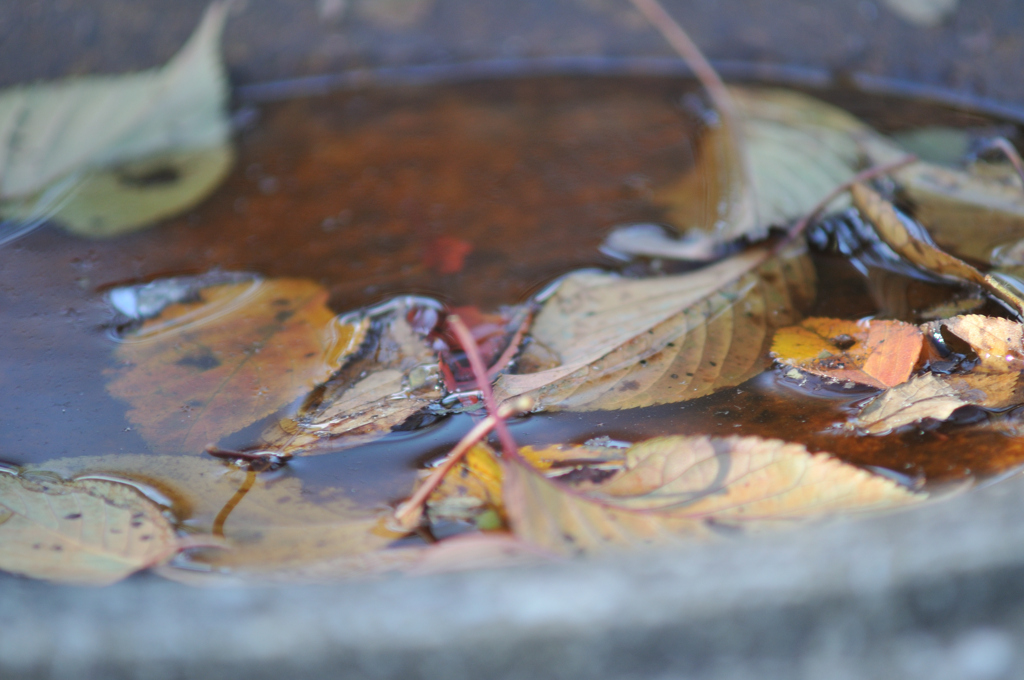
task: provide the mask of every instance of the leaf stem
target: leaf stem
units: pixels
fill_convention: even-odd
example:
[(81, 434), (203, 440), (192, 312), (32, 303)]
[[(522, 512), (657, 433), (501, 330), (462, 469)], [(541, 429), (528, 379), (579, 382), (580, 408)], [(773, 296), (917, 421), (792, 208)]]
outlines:
[(468, 328), (458, 315), (450, 315), (447, 322), (466, 353), (478, 387), (482, 394), (485, 405), (490, 416), (495, 417), (494, 428), (497, 433), (504, 454), (510, 457), (518, 455), (518, 449), (505, 422), (504, 418), (495, 401), (486, 366), (481, 356), (476, 342)]
[(741, 171), (745, 189), (742, 193), (744, 200), (749, 201), (749, 207), (755, 224), (759, 223), (752, 168), (744, 143), (740, 119), (727, 86), (696, 44), (678, 22), (669, 14), (658, 0), (630, 0), (636, 9), (647, 19), (691, 69), (698, 80), (707, 91), (714, 105), (721, 115), (729, 133)]
[[(396, 508), (393, 518), (397, 525), (404, 530), (412, 530), (418, 522), (425, 502), (440, 484), (445, 476), (466, 454), (474, 446), (490, 433), (498, 419), (495, 415), (489, 415), (473, 427), (458, 443), (439, 466), (435, 468), (432, 472), (411, 497)], [(507, 411), (511, 414), (512, 408)]]

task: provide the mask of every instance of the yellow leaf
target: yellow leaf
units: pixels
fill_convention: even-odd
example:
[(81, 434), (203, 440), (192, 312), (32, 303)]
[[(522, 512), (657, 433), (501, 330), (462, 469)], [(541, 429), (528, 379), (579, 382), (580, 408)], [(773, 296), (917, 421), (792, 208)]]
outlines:
[(106, 585), (120, 580), (134, 572), (164, 562), (178, 551), (175, 532), (158, 507), (129, 485), (109, 481), (93, 480), (63, 481), (37, 476), (30, 478), (0, 471), (0, 569), (36, 578), (77, 585)]
[(787, 526), (803, 520), (896, 508), (919, 502), (925, 498), (885, 479), (822, 454), (811, 455), (803, 446), (753, 437), (710, 438), (677, 436), (653, 439), (634, 446), (627, 453), (626, 469), (606, 483), (584, 492), (554, 482), (519, 462), (505, 461), (505, 498), (512, 529), (519, 537), (559, 554), (593, 552), (634, 545), (670, 542), (684, 538), (709, 537), (722, 530), (751, 530)]
[[(367, 507), (358, 505), (336, 488), (307, 489), (297, 477), (252, 473), (228, 466), (212, 457), (155, 455), (112, 455), (100, 457), (71, 458), (45, 462), (39, 468), (67, 475), (115, 475), (151, 488), (169, 499), (183, 529), (202, 536), (220, 531), (226, 547), (191, 550), (160, 571), (165, 575), (187, 569), (199, 572), (226, 572), (241, 580), (287, 579), (291, 575), (333, 564), (338, 568), (333, 577), (342, 579), (378, 558), (372, 557), (402, 535), (389, 532), (383, 525), (391, 510), (385, 505)], [(344, 572), (342, 565), (349, 564), (354, 571)]]
[(257, 280), (213, 286), (199, 291), (199, 301), (176, 302), (126, 336), (115, 351), (119, 367), (111, 372), (110, 393), (132, 404), (127, 416), (157, 453), (200, 453), (206, 446), (270, 414), (307, 393), (330, 376), (360, 347), (368, 324), (364, 321), (350, 324), (338, 323), (326, 305), (327, 292), (312, 282), (296, 279)]
[(841, 381), (849, 381), (882, 389), (900, 384), (908, 380), (919, 359), (923, 344), (923, 333), (916, 326), (898, 321), (875, 320), (860, 322), (821, 318), (809, 318), (799, 324), (776, 331), (771, 350), (772, 355), (781, 363), (815, 374)]
[(555, 357), (557, 366), (531, 373), (501, 376), (494, 387), (499, 401), (523, 394), (531, 396), (539, 408), (551, 410), (583, 410), (631, 408), (697, 398), (722, 387), (738, 385), (767, 367), (766, 353), (771, 329), (793, 322), (813, 297), (814, 271), (802, 250), (793, 249), (765, 260), (764, 250), (755, 249), (689, 274), (634, 280), (593, 272), (577, 272), (566, 277), (538, 315), (530, 333), (533, 343), (523, 363), (529, 365), (530, 353), (543, 352)]

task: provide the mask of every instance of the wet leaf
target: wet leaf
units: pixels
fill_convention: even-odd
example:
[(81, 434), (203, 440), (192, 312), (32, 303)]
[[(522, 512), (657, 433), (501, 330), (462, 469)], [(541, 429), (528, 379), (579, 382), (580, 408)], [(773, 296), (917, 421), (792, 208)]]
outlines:
[(866, 405), (852, 423), (858, 429), (870, 434), (883, 434), (899, 427), (927, 419), (946, 420), (960, 407), (970, 405), (999, 410), (1024, 403), (1024, 386), (1021, 382), (1021, 372), (1024, 368), (1024, 348), (1020, 324), (1005, 319), (975, 315), (967, 315), (925, 325), (926, 330), (944, 328), (967, 343), (978, 358), (978, 364), (968, 372), (943, 375), (927, 373), (886, 391)]
[(884, 242), (914, 265), (941, 277), (980, 286), (1019, 314), (1024, 314), (1024, 299), (1019, 292), (1007, 286), (1004, 280), (982, 273), (976, 268), (940, 249), (922, 227), (899, 213), (890, 202), (865, 185), (855, 185), (851, 191), (856, 206), (873, 225)]
[(190, 207), (206, 196), (225, 176), (231, 164), (230, 127), (226, 114), (228, 95), (226, 71), (220, 57), (220, 40), (228, 5), (217, 1), (209, 7), (199, 27), (180, 52), (163, 67), (139, 73), (114, 76), (94, 76), (12, 88), (0, 93), (0, 214), (26, 223), (52, 217), (77, 234), (94, 237), (115, 235)]
[[(374, 559), (370, 556), (401, 536), (383, 527), (383, 518), (390, 513), (389, 507), (363, 507), (336, 488), (328, 487), (309, 489), (298, 478), (285, 474), (258, 474), (228, 466), (213, 458), (154, 455), (115, 455), (92, 458), (69, 458), (46, 463), (41, 467), (66, 474), (113, 475), (133, 480), (168, 499), (184, 530), (201, 535), (221, 532), (226, 547), (192, 550), (161, 571), (190, 569), (201, 574), (224, 570), (239, 578), (261, 580), (335, 561), (355, 563)], [(350, 575), (339, 569), (334, 578)], [(251, 487), (242, 494), (237, 493), (249, 482)]]
[(178, 551), (178, 542), (174, 530), (159, 508), (130, 486), (110, 481), (92, 480), (67, 481), (37, 476), (30, 478), (0, 471), (0, 569), (30, 577), (77, 585), (106, 585), (119, 581), (134, 572), (164, 562)]
[(364, 319), (349, 323), (339, 322), (326, 306), (327, 292), (312, 282), (296, 279), (251, 280), (202, 288), (196, 300), (176, 302), (126, 335), (115, 351), (119, 366), (110, 373), (109, 392), (132, 405), (127, 415), (155, 451), (163, 453), (197, 453), (231, 433), (265, 417), (306, 394), (328, 378), (361, 346), (368, 324)]
[[(806, 214), (835, 188), (853, 177), (863, 162), (859, 141), (850, 132), (865, 127), (848, 114), (801, 95), (784, 91), (734, 87), (730, 90), (742, 123), (742, 137), (750, 165), (753, 195), (758, 224), (753, 213), (735, 195), (743, 190), (742, 179), (731, 156), (725, 153), (727, 131), (722, 127), (709, 129), (703, 136), (696, 154), (700, 161), (700, 171), (689, 172), (679, 182), (658, 190), (654, 199), (666, 207), (670, 222), (682, 231), (694, 230), (712, 233), (720, 243), (744, 236), (757, 239), (766, 235), (768, 226), (785, 224)], [(821, 106), (807, 108), (806, 99)]]
[(821, 318), (809, 318), (799, 324), (776, 331), (771, 351), (777, 361), (804, 371), (839, 381), (849, 381), (882, 389), (900, 384), (909, 379), (920, 357), (923, 344), (923, 334), (917, 326), (898, 321), (875, 320), (860, 322)]
[(813, 299), (814, 271), (802, 251), (790, 250), (765, 261), (765, 252), (757, 248), (689, 274), (635, 280), (588, 271), (567, 275), (538, 315), (531, 331), (531, 343), (519, 364), (525, 368), (535, 368), (534, 372), (501, 376), (494, 387), (499, 401), (523, 394), (533, 397), (538, 409), (557, 410), (623, 409), (697, 398), (722, 387), (738, 385), (766, 368), (768, 343), (772, 329), (795, 321), (801, 308)]
[(436, 355), (422, 334), (410, 325), (409, 318), (423, 302), (416, 299), (404, 298), (350, 317), (349, 326), (362, 328), (372, 322), (373, 328), (363, 349), (348, 364), (308, 398), (295, 415), (280, 420), (264, 432), (258, 445), (263, 450), (287, 456), (322, 453), (361, 444), (380, 436), (436, 402), (443, 396)]
[(670, 542), (685, 538), (706, 538), (722, 532), (757, 530), (791, 525), (799, 521), (829, 516), (899, 508), (925, 499), (890, 481), (822, 454), (810, 455), (803, 446), (753, 437), (662, 437), (638, 444), (628, 450), (625, 470), (593, 489), (581, 491), (552, 481), (518, 461), (504, 462), (507, 512), (514, 532), (526, 540), (559, 554), (598, 552), (619, 547)]

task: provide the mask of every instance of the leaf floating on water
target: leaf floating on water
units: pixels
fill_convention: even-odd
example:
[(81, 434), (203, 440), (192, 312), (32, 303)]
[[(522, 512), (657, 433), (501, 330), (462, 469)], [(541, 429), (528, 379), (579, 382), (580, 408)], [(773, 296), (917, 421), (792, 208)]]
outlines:
[[(231, 467), (211, 457), (158, 455), (151, 454), (72, 458), (49, 461), (35, 469), (70, 475), (114, 475), (148, 485), (172, 500), (174, 511), (184, 517), (183, 528), (193, 534), (208, 535), (221, 523), (224, 547), (188, 551), (161, 571), (164, 576), (188, 570), (196, 571), (199, 585), (205, 580), (218, 581), (213, 573), (221, 569), (245, 581), (279, 578), (330, 563), (349, 563), (354, 570), (360, 561), (370, 564), (373, 555), (401, 536), (383, 529), (382, 518), (390, 514), (387, 505), (362, 506), (333, 487), (308, 489), (298, 477), (256, 474), (250, 488), (239, 499), (235, 495), (253, 473)], [(338, 568), (334, 579), (352, 575)], [(228, 513), (223, 512), (230, 501), (235, 503)]]
[(723, 387), (738, 385), (767, 368), (766, 352), (772, 328), (795, 322), (800, 310), (814, 298), (814, 271), (802, 250), (791, 249), (766, 260), (764, 250), (754, 249), (692, 273), (633, 281), (609, 274), (584, 271), (566, 277), (538, 315), (531, 331), (532, 345), (521, 360), (522, 366), (540, 368), (530, 373), (501, 376), (495, 386), (496, 399), (503, 400), (524, 394), (534, 398), (538, 409), (569, 410), (625, 409), (697, 398)]
[(196, 300), (176, 302), (126, 335), (115, 351), (119, 366), (110, 372), (109, 393), (132, 404), (127, 416), (156, 452), (166, 453), (198, 453), (225, 436), (267, 416), (304, 395), (331, 376), (361, 346), (369, 322), (340, 323), (326, 306), (327, 292), (313, 282), (297, 279), (251, 280), (202, 288)]
[[(184, 210), (204, 198), (226, 176), (233, 159), (226, 108), (228, 99), (227, 74), (220, 57), (220, 41), (228, 3), (215, 1), (207, 10), (201, 24), (183, 48), (163, 67), (139, 73), (116, 76), (92, 76), (59, 82), (15, 87), (0, 93), (0, 214), (27, 223), (52, 217), (76, 234), (93, 237), (113, 236)], [(13, 236), (0, 233), (0, 241)]]
[(359, 354), (309, 398), (296, 414), (281, 420), (263, 433), (259, 447), (266, 451), (286, 456), (322, 453), (361, 444), (383, 435), (412, 416), (437, 402), (443, 395), (435, 352), (427, 343), (425, 337), (410, 324), (409, 317), (427, 301), (407, 297), (349, 318), (352, 326), (364, 327), (372, 322), (373, 329)]
[(913, 325), (898, 321), (875, 320), (864, 322), (847, 321), (823, 318), (809, 318), (799, 324), (776, 331), (771, 351), (777, 361), (804, 371), (839, 381), (848, 381), (883, 389), (907, 382), (920, 357), (924, 340), (921, 330)]
[(1020, 324), (1002, 318), (968, 315), (924, 325), (926, 329), (944, 328), (967, 343), (978, 358), (978, 364), (969, 371), (947, 375), (924, 374), (884, 392), (866, 405), (851, 424), (868, 434), (883, 434), (899, 427), (927, 419), (946, 420), (960, 407), (971, 405), (991, 409), (1004, 409), (1024, 403), (1024, 386), (1021, 382), (1021, 373), (1024, 368), (1024, 349)]
[(685, 538), (707, 538), (722, 530), (756, 530), (786, 526), (804, 520), (897, 508), (923, 501), (925, 495), (913, 493), (891, 481), (822, 454), (810, 455), (803, 446), (755, 437), (674, 437), (650, 439), (627, 450), (626, 468), (607, 482), (585, 492), (555, 483), (519, 461), (505, 462), (505, 499), (512, 530), (523, 539), (560, 554), (597, 552), (619, 547), (670, 542)]
[(28, 479), (18, 475), (0, 472), (0, 569), (30, 577), (77, 585), (107, 585), (118, 581), (135, 572), (166, 561), (178, 551), (178, 542), (173, 528), (157, 506), (126, 484), (96, 480), (63, 481)]

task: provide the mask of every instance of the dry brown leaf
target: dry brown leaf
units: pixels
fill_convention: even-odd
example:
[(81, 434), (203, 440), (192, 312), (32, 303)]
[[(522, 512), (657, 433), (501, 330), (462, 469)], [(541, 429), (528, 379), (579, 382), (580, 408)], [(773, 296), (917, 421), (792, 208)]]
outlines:
[(624, 409), (698, 398), (722, 387), (738, 385), (763, 370), (768, 365), (766, 351), (772, 329), (795, 321), (801, 309), (814, 297), (814, 271), (801, 246), (764, 261), (765, 250), (755, 249), (689, 274), (634, 280), (603, 273), (579, 272), (566, 277), (538, 315), (531, 330), (532, 343), (520, 365), (530, 366), (532, 356), (552, 356), (555, 365), (530, 373), (501, 376), (494, 387), (499, 401), (525, 394), (534, 399), (538, 409), (569, 410)]
[[(212, 457), (158, 455), (115, 455), (99, 457), (72, 458), (47, 462), (44, 467), (62, 474), (114, 475), (137, 482), (168, 498), (184, 530), (201, 535), (214, 533), (220, 522), (226, 547), (190, 551), (161, 571), (188, 569), (202, 573), (225, 571), (241, 579), (277, 578), (327, 563), (369, 564), (377, 558), (371, 556), (402, 536), (388, 531), (382, 523), (390, 513), (389, 507), (362, 507), (332, 487), (315, 491), (305, 488), (297, 477), (251, 473), (227, 466)], [(249, 475), (256, 475), (250, 489), (239, 497), (235, 497)], [(334, 577), (342, 578), (348, 575), (339, 568)], [(228, 512), (224, 509), (233, 500), (238, 503)]]
[(662, 437), (641, 443), (628, 450), (626, 468), (606, 483), (586, 492), (555, 483), (519, 461), (505, 461), (505, 501), (512, 529), (519, 537), (558, 554), (595, 552), (612, 548), (672, 541), (687, 537), (710, 537), (720, 530), (752, 530), (790, 525), (797, 521), (902, 507), (925, 499), (889, 480), (841, 462), (825, 454), (810, 455), (803, 446), (753, 437)]
[(969, 344), (980, 360), (979, 369), (992, 373), (1019, 372), (1024, 369), (1024, 341), (1022, 341), (1022, 325), (1017, 322), (1002, 318), (979, 315), (963, 315), (941, 321), (937, 324), (946, 329)]
[(107, 585), (118, 581), (135, 572), (166, 561), (178, 551), (178, 542), (174, 530), (159, 508), (131, 486), (111, 481), (91, 480), (68, 481), (40, 476), (26, 477), (0, 471), (0, 569), (30, 577), (77, 585)]
[(421, 303), (415, 299), (401, 299), (359, 315), (353, 324), (360, 325), (372, 320), (374, 328), (361, 352), (320, 389), (310, 396), (295, 415), (281, 420), (264, 432), (258, 446), (264, 450), (287, 456), (323, 453), (362, 444), (386, 433), (443, 396), (436, 355), (423, 336), (410, 325), (407, 315)]
[(921, 330), (916, 326), (899, 321), (875, 320), (861, 322), (822, 318), (808, 318), (799, 325), (783, 328), (776, 332), (771, 351), (777, 361), (804, 371), (842, 381), (849, 381), (882, 389), (897, 385), (908, 380), (920, 357), (924, 339)]
[(865, 185), (859, 184), (852, 188), (854, 203), (864, 216), (875, 226), (875, 230), (884, 242), (910, 262), (934, 274), (960, 282), (964, 282), (981, 286), (1017, 313), (1024, 315), (1024, 301), (1019, 292), (1008, 287), (1000, 279), (982, 273), (976, 268), (940, 249), (934, 242), (928, 232), (912, 221), (903, 219), (890, 202)]
[(979, 362), (970, 372), (943, 376), (927, 373), (884, 392), (865, 406), (851, 424), (868, 434), (883, 434), (902, 426), (918, 422), (926, 418), (945, 421), (958, 408), (969, 405), (998, 410), (1024, 403), (1024, 386), (1021, 382), (1021, 372), (1024, 368), (1024, 346), (1020, 324), (1006, 319), (976, 315), (966, 315), (924, 325), (931, 333), (943, 328), (965, 341), (978, 356)]
[(115, 351), (119, 366), (112, 371), (108, 391), (131, 404), (128, 417), (157, 453), (196, 453), (225, 436), (267, 416), (312, 390), (317, 384), (327, 380), (362, 343), (368, 322), (339, 323), (326, 305), (327, 291), (309, 281), (294, 279), (256, 280), (212, 286), (199, 292), (200, 300), (176, 302), (126, 336)]

